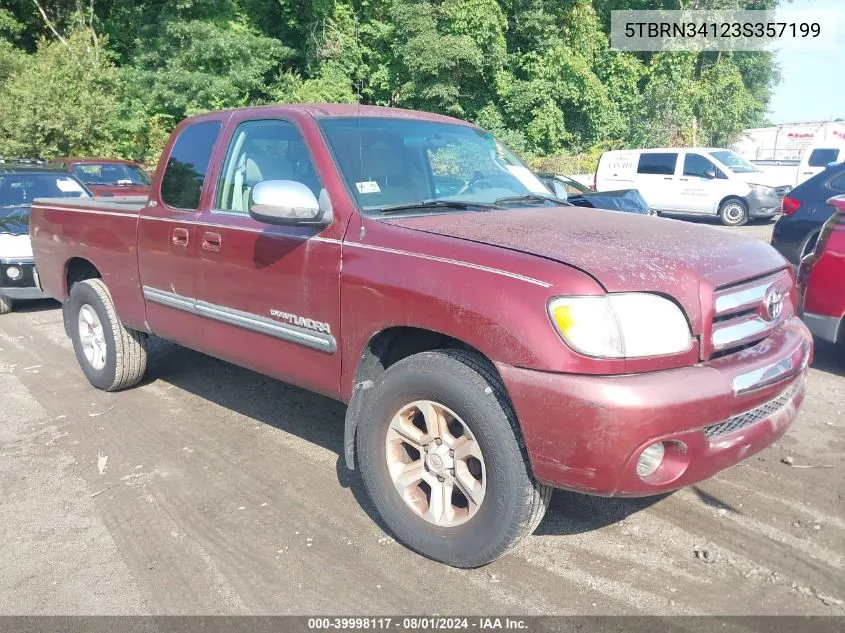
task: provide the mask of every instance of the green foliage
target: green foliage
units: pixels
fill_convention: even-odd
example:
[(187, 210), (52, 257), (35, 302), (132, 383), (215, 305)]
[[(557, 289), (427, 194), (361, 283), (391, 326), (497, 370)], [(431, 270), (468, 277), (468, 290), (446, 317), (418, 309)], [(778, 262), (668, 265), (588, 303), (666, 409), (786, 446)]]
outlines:
[[(38, 0), (6, 0), (0, 10), (0, 154), (109, 154), (154, 162), (172, 127), (186, 116), (207, 110), (275, 102), (360, 102), (441, 112), (478, 122), (520, 153), (535, 157), (581, 153), (590, 156), (603, 148), (692, 142), (725, 145), (742, 128), (761, 123), (779, 71), (767, 53), (621, 53), (609, 49), (610, 10), (688, 6), (693, 0), (213, 0)], [(772, 8), (778, 0), (694, 0), (701, 7)]]

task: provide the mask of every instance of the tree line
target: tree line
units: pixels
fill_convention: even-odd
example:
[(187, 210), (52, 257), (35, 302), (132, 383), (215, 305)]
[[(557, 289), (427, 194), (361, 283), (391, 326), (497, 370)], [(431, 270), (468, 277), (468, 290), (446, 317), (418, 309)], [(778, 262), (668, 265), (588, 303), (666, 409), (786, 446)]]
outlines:
[(385, 105), (439, 112), (470, 120), (498, 134), (512, 149), (530, 156), (595, 153), (609, 148), (690, 143), (695, 129), (699, 142), (725, 146), (740, 129), (763, 124), (770, 95), (779, 75), (770, 53), (622, 53), (609, 49), (610, 10), (623, 9), (729, 8), (772, 9), (778, 0), (5, 0), (0, 10), (0, 156), (105, 155), (153, 162), (173, 127), (184, 117), (207, 110), (277, 102), (343, 102)]

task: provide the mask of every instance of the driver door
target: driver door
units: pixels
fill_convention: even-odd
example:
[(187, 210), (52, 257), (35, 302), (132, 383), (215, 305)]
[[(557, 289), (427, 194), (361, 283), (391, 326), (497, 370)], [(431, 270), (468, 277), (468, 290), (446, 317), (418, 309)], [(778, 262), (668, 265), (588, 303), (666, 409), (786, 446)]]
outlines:
[(197, 302), (203, 321), (204, 349), (210, 354), (325, 394), (334, 390), (341, 366), (336, 341), (340, 326), (340, 285), (341, 242), (320, 236), (332, 227), (267, 225), (249, 216), (250, 194), (257, 183), (276, 180), (295, 181), (308, 186), (317, 198), (327, 198), (305, 140), (294, 122), (278, 119), (246, 119), (235, 123), (213, 199), (200, 215), (195, 230), (197, 245)]

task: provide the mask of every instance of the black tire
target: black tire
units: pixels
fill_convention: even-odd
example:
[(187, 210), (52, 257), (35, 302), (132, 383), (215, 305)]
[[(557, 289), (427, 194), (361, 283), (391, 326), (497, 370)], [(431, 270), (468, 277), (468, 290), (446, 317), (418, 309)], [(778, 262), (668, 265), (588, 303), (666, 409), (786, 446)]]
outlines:
[(747, 205), (741, 198), (732, 197), (723, 201), (719, 208), (719, 216), (723, 225), (728, 226), (742, 226), (748, 222), (749, 216)]
[[(357, 431), (357, 460), (366, 489), (387, 527), (396, 539), (420, 554), (451, 566), (469, 568), (485, 565), (504, 555), (535, 529), (546, 512), (552, 489), (536, 482), (531, 473), (527, 453), (516, 416), (504, 387), (490, 364), (477, 354), (462, 350), (438, 350), (414, 355), (395, 363), (380, 376), (368, 397)], [(387, 468), (385, 438), (391, 419), (403, 407), (412, 402), (428, 398), (447, 407), (459, 416), (475, 437), (484, 458), (487, 491), (474, 516), (460, 526), (444, 527), (430, 523), (414, 512), (397, 492)]]
[[(66, 320), (77, 359), (85, 375), (93, 386), (105, 391), (117, 391), (136, 385), (143, 377), (147, 362), (147, 334), (127, 328), (119, 320), (107, 286), (101, 279), (90, 279), (73, 285), (69, 300), (64, 307)], [(95, 368), (86, 356), (82, 345), (78, 323), (80, 310), (87, 305), (93, 309), (101, 324), (106, 348), (105, 363), (102, 368)]]
[(11, 300), (4, 296), (0, 296), (0, 315), (4, 315), (13, 312), (13, 305)]

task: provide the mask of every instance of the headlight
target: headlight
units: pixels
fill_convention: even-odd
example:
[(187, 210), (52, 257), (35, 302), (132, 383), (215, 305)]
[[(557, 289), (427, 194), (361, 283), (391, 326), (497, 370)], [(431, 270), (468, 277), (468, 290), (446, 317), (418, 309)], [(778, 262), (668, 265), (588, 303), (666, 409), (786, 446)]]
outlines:
[(692, 347), (692, 338), (686, 318), (680, 308), (671, 301), (660, 296), (646, 293), (621, 293), (592, 297), (558, 297), (551, 300), (548, 306), (551, 319), (566, 343), (575, 350), (587, 356), (605, 358), (630, 358), (658, 356), (687, 352)]
[(755, 192), (760, 195), (770, 197), (776, 196), (776, 192), (774, 188), (763, 185), (757, 184), (749, 184), (750, 188)]
[(6, 268), (6, 274), (11, 281), (17, 281), (22, 275), (21, 269), (16, 266), (10, 266)]

